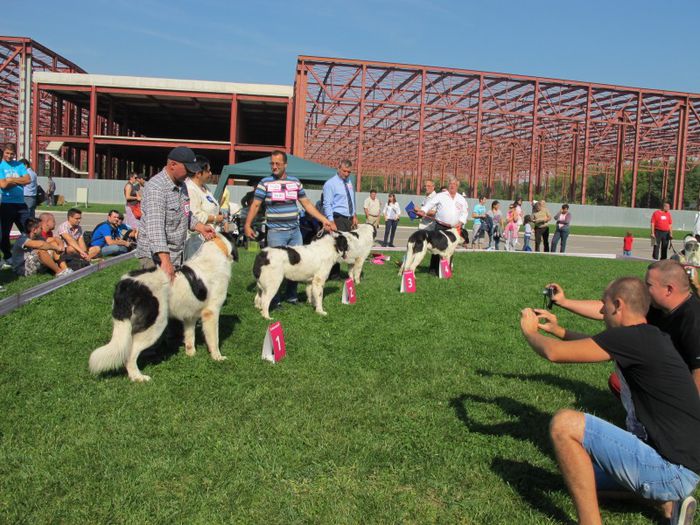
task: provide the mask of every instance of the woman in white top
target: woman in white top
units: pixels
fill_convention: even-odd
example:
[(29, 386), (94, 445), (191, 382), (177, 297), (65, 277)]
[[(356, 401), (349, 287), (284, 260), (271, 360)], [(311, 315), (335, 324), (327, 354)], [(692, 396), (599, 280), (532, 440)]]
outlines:
[[(187, 178), (185, 182), (188, 192), (190, 200), (190, 211), (200, 222), (211, 225), (218, 229), (224, 218), (220, 212), (220, 208), (218, 203), (206, 185), (210, 181), (212, 176), (211, 167), (208, 159), (202, 156), (197, 156), (196, 161), (202, 166), (202, 170)], [(204, 240), (199, 233), (193, 232), (187, 240), (185, 250), (185, 260), (189, 259), (199, 248)]]
[(384, 246), (394, 247), (393, 242), (400, 215), (400, 208), (396, 200), (395, 194), (391, 193), (388, 197), (388, 201), (383, 210), (383, 214), (385, 219)]

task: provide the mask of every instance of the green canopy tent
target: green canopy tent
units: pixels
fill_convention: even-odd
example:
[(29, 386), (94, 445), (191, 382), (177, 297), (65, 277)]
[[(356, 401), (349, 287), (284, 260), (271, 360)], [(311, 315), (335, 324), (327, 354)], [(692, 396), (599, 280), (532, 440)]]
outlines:
[[(233, 177), (241, 179), (258, 179), (270, 175), (271, 171), (269, 164), (270, 158), (265, 157), (255, 160), (224, 166), (215, 193), (215, 198), (220, 199), (224, 189), (228, 182), (229, 178)], [(323, 183), (335, 175), (336, 169), (288, 154), (287, 157), (287, 167), (286, 171), (288, 175), (298, 178), (303, 183)]]

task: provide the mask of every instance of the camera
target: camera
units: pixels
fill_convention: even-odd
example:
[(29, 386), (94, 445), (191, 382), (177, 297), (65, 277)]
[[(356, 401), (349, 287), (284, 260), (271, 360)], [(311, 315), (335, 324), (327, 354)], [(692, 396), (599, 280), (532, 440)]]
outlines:
[(552, 310), (554, 304), (553, 297), (555, 293), (556, 289), (551, 286), (546, 288), (542, 291), (543, 297), (543, 308), (550, 310)]

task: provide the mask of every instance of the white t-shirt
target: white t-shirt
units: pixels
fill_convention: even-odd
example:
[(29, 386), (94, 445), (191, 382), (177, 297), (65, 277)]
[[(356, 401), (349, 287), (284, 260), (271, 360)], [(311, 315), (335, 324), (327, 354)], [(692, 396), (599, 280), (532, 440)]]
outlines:
[(387, 203), (384, 207), (383, 214), (387, 220), (395, 220), (399, 218), (400, 214), (400, 208), (398, 203)]
[(453, 198), (447, 190), (436, 195), (428, 200), (423, 208), (426, 213), (436, 208), (435, 221), (452, 226), (459, 224), (465, 225), (468, 219), (468, 202), (457, 192)]

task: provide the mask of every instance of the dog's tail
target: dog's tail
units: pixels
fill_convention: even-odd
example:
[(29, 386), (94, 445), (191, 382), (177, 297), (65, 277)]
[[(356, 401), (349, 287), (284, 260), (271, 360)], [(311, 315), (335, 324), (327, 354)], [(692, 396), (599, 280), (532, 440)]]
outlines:
[(113, 332), (112, 337), (109, 343), (93, 351), (90, 356), (89, 361), (89, 369), (94, 374), (110, 370), (121, 368), (125, 363), (129, 355), (132, 344), (132, 325), (130, 319), (120, 320), (113, 319)]

